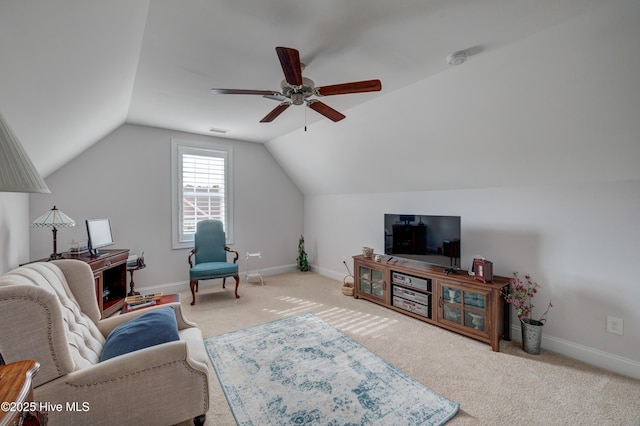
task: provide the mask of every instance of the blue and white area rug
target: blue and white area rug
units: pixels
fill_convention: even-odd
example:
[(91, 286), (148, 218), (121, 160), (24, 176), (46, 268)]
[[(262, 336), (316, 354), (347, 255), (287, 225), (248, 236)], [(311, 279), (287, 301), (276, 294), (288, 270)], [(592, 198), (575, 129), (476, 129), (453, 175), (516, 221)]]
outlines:
[(206, 347), (237, 423), (241, 425), (276, 425), (290, 424), (319, 425), (442, 425), (456, 415), (460, 405), (448, 400), (405, 374), (313, 314), (303, 314), (205, 339)]

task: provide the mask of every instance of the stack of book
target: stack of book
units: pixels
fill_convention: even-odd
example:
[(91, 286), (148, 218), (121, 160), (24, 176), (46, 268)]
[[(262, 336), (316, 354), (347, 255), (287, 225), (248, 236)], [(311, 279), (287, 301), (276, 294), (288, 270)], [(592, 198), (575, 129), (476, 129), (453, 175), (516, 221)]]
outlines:
[(133, 268), (137, 266), (138, 260), (138, 256), (134, 254), (133, 255), (129, 255), (127, 261), (127, 267), (129, 268)]
[(128, 296), (125, 298), (125, 302), (128, 306), (129, 310), (155, 305), (160, 298), (161, 298), (163, 294), (162, 292), (143, 295), (138, 295)]
[(140, 269), (145, 267), (144, 258), (144, 251), (140, 256), (133, 254), (134, 255), (129, 255), (127, 261), (127, 269), (131, 269), (135, 268)]

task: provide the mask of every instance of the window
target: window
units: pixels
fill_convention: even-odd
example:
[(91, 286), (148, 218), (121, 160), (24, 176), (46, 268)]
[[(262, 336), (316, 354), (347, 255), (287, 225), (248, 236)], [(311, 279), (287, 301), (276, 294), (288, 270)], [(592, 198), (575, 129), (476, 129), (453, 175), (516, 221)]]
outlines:
[(176, 249), (193, 247), (194, 236), (197, 222), (206, 219), (217, 219), (223, 222), (228, 245), (232, 243), (233, 239), (231, 187), (231, 148), (226, 146), (219, 146), (208, 143), (202, 143), (172, 140), (172, 247)]

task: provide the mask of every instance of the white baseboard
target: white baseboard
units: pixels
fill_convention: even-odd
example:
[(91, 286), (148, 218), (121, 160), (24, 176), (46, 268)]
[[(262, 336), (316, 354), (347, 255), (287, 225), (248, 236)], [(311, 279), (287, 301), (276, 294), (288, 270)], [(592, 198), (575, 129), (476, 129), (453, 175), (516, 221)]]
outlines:
[[(563, 339), (543, 334), (541, 346), (543, 348), (566, 356), (622, 375), (636, 379), (640, 379), (640, 362), (625, 358), (590, 347), (582, 345)], [(521, 327), (518, 325), (512, 325), (511, 334), (512, 340), (521, 341)]]
[[(640, 362), (622, 357), (593, 348), (575, 343), (570, 341), (545, 334), (543, 334), (541, 347), (545, 349), (622, 375), (636, 379), (640, 379)], [(341, 274), (335, 271), (323, 268), (312, 266), (312, 270), (320, 274), (339, 281), (343, 280), (346, 274)], [(521, 326), (513, 324), (511, 335), (513, 340), (521, 341)]]
[(314, 265), (311, 265), (311, 270), (319, 274), (339, 281), (342, 282), (345, 277), (347, 275), (346, 273), (342, 274), (339, 273), (325, 268), (318, 267)]
[[(625, 358), (593, 348), (575, 343), (570, 341), (545, 334), (542, 336), (542, 348), (546, 349), (589, 364), (635, 379), (640, 379), (640, 362)], [(168, 294), (182, 292), (189, 289), (188, 281), (172, 283), (135, 289), (144, 294), (148, 293), (161, 292)], [(262, 270), (263, 277), (296, 271), (296, 264), (290, 264), (276, 267), (266, 268)], [(319, 274), (342, 282), (346, 275), (329, 269), (311, 265), (311, 270)], [(512, 340), (521, 341), (521, 326), (513, 324), (511, 332)], [(247, 273), (240, 271), (241, 278), (244, 282)]]
[[(161, 292), (165, 294), (169, 294), (178, 293), (189, 290), (189, 282), (186, 281), (179, 282), (160, 284), (153, 286), (140, 287), (136, 286), (134, 289), (142, 294), (148, 294), (157, 292)], [(275, 267), (265, 268), (262, 269), (261, 273), (263, 277), (292, 272), (296, 272), (296, 266), (294, 263), (289, 265), (284, 265)], [(241, 284), (246, 278), (246, 272), (240, 271)]]

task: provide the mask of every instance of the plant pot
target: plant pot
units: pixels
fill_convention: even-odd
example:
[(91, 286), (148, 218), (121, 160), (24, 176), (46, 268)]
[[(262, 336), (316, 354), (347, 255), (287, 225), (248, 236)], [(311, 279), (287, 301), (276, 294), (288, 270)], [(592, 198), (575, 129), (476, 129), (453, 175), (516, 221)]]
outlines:
[(523, 349), (526, 353), (537, 355), (540, 353), (542, 333), (543, 333), (543, 327), (544, 323), (536, 320), (525, 319), (521, 321), (522, 341)]
[(342, 293), (346, 296), (348, 296), (352, 297), (354, 294), (354, 287), (353, 276), (349, 275), (343, 279)]

